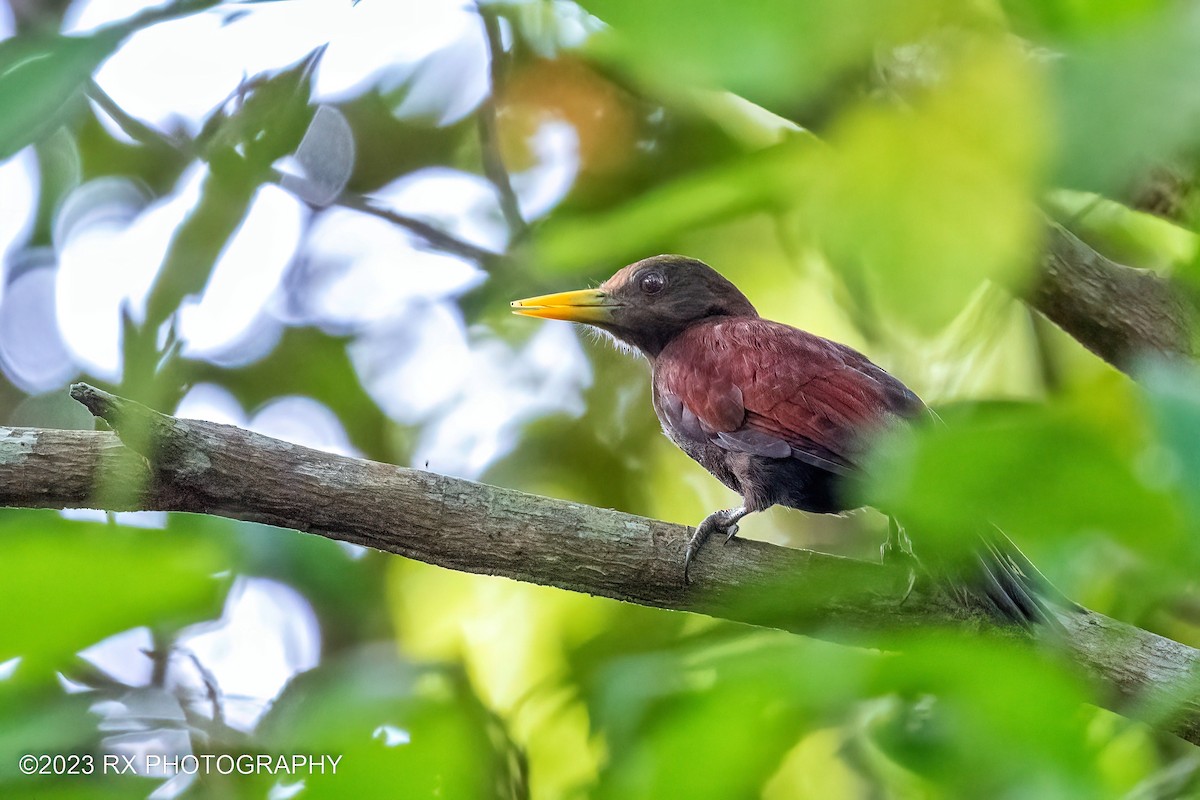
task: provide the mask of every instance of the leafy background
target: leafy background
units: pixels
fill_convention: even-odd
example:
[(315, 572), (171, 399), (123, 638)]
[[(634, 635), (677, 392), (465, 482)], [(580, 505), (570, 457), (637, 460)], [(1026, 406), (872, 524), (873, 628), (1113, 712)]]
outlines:
[[(0, 420), (12, 426), (91, 427), (63, 389), (83, 378), (171, 412), (231, 422), (311, 445), (691, 524), (730, 496), (656, 432), (644, 367), (561, 325), (510, 318), (509, 299), (598, 282), (627, 261), (659, 252), (687, 252), (719, 267), (770, 316), (858, 346), (939, 407), (948, 424), (894, 447), (871, 488), (930, 536), (985, 515), (1001, 524), (1067, 594), (1100, 611), (1200, 647), (1200, 606), (1193, 579), (1200, 562), (1200, 376), (1188, 365), (1146, 362), (1135, 385), (1016, 300), (1035, 277), (1042, 212), (1055, 217), (1107, 255), (1193, 285), (1200, 274), (1196, 169), (1200, 131), (1200, 14), (1191, 3), (1040, 0), (591, 1), (535, 0), (480, 4), (328, 0), (10, 1), (0, 17), (0, 193)], [(0, 524), (0, 792), (5, 797), (965, 797), (1171, 797), (1200, 795), (1200, 759), (1192, 746), (1096, 707), (1097, 693), (1067, 664), (997, 643), (927, 632), (893, 655), (439, 569), (305, 535), (202, 516), (3, 510)], [(21, 753), (330, 753), (344, 756), (337, 776), (22, 777), (15, 766)], [(885, 526), (874, 512), (829, 519), (777, 510), (746, 521), (745, 536), (873, 558)]]

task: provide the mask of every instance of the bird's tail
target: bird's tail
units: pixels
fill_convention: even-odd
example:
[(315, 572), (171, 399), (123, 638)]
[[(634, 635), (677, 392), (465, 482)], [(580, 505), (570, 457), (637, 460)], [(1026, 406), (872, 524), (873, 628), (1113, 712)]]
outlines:
[(1068, 598), (1041, 573), (1000, 528), (986, 523), (976, 533), (969, 552), (962, 550), (957, 558), (949, 558), (947, 553), (915, 553), (928, 576), (939, 587), (954, 595), (964, 605), (978, 607), (997, 618), (1027, 627), (1046, 624), (1058, 625), (1053, 609), (1076, 611), (1082, 608)]
[(976, 546), (968, 568), (953, 582), (956, 591), (968, 595), (967, 599), (978, 603), (995, 616), (1027, 627), (1042, 624), (1057, 624), (1052, 608), (1068, 611), (1078, 611), (1083, 609), (1068, 598), (1044, 576), (1008, 537), (1004, 532), (994, 525), (988, 524), (978, 533)]

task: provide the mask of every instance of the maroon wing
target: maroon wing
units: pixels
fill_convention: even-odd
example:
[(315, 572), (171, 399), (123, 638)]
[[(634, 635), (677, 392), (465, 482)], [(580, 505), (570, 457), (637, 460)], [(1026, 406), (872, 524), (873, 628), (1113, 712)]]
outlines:
[(911, 390), (853, 349), (767, 319), (726, 319), (694, 326), (671, 343), (656, 360), (655, 380), (665, 421), (685, 436), (709, 441), (725, 449), (775, 458), (793, 457), (840, 474), (852, 471), (862, 453), (864, 436), (901, 417), (911, 417), (924, 411), (924, 405)]

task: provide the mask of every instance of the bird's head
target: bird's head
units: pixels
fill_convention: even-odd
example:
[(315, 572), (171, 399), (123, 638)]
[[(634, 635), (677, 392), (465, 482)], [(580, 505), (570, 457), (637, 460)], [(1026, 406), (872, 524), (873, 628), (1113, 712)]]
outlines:
[(661, 255), (639, 261), (623, 268), (597, 288), (545, 295), (512, 302), (513, 313), (526, 316), (564, 320), (588, 324), (611, 335), (620, 342), (635, 347), (652, 359), (676, 336), (696, 322), (717, 316), (758, 316), (753, 305), (732, 283), (701, 261), (678, 255)]

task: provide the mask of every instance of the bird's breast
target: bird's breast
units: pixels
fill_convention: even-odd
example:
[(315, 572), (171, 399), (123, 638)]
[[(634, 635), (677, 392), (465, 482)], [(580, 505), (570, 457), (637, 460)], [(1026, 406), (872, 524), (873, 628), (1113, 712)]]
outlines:
[(732, 461), (739, 456), (711, 443), (711, 439), (700, 426), (699, 420), (685, 408), (679, 398), (662, 389), (656, 380), (653, 387), (652, 396), (655, 411), (665, 435), (687, 455), (702, 466), (724, 484), (740, 494), (743, 490)]

